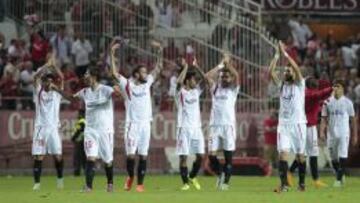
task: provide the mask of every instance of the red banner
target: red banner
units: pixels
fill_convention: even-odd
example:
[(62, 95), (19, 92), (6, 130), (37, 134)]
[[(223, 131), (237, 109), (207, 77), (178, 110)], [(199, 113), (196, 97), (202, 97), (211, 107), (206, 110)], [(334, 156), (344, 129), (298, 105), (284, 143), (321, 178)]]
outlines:
[[(33, 132), (34, 112), (26, 111), (1, 111), (0, 118), (0, 132), (2, 136), (0, 136), (0, 148), (3, 147), (25, 142), (31, 142)], [(257, 148), (262, 146), (258, 144), (263, 143), (262, 126), (263, 115), (257, 114), (237, 114), (237, 148)], [(151, 143), (151, 147), (156, 148), (160, 148), (172, 146), (175, 146), (175, 136), (176, 131), (175, 120), (175, 113), (171, 112), (161, 112), (154, 115), (154, 119), (152, 124)], [(76, 112), (61, 112), (61, 134), (65, 143), (69, 142), (72, 135), (72, 130), (76, 120)], [(124, 130), (124, 112), (116, 112), (115, 117), (115, 142), (117, 147), (122, 147)], [(208, 114), (203, 114), (203, 126), (204, 134), (207, 138), (208, 132)]]

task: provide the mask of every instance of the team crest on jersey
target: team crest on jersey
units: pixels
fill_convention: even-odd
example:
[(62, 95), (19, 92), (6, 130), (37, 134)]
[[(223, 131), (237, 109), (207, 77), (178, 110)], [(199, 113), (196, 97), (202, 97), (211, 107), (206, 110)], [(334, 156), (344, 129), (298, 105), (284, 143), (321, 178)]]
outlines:
[(141, 92), (137, 93), (133, 91), (132, 90), (132, 95), (136, 97), (144, 97), (146, 95), (146, 91)]
[(215, 99), (220, 100), (226, 100), (229, 98), (225, 95), (221, 95), (219, 96), (215, 96)]
[(196, 100), (198, 99), (194, 98), (192, 99), (185, 99), (185, 102), (188, 104), (192, 104), (198, 101)]

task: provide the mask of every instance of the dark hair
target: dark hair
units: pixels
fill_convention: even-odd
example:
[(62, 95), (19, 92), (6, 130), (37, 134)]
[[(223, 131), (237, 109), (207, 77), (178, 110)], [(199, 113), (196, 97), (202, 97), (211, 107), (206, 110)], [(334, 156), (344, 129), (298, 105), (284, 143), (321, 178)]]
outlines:
[(318, 84), (317, 80), (313, 77), (310, 77), (306, 79), (306, 88), (313, 89), (318, 88)]
[(99, 81), (101, 76), (100, 70), (97, 66), (93, 66), (93, 65), (88, 68), (89, 75), (96, 78), (96, 81)]
[(50, 73), (47, 73), (45, 74), (41, 77), (42, 82), (43, 81), (45, 81), (49, 79), (55, 80), (55, 78), (56, 78), (54, 74)]
[(340, 79), (336, 79), (333, 81), (333, 85), (337, 85), (335, 84), (341, 85), (345, 90), (346, 86), (346, 82), (344, 80)]
[(196, 72), (192, 71), (188, 71), (184, 79), (184, 83), (186, 83), (186, 81), (191, 79), (196, 76)]
[(145, 67), (144, 65), (138, 65), (133, 69), (132, 74), (132, 76), (135, 77), (135, 74), (140, 72), (141, 67), (142, 68), (146, 68)]
[(227, 73), (231, 74), (231, 71), (227, 68), (223, 68), (219, 70), (219, 73)]

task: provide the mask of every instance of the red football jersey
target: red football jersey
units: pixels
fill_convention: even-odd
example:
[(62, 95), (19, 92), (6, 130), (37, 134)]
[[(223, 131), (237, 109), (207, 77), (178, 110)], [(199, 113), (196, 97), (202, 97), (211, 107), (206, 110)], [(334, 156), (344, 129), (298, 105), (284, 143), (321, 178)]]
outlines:
[(318, 115), (321, 110), (321, 107), (324, 100), (325, 100), (331, 95), (332, 91), (332, 87), (326, 87), (328, 88), (320, 89), (306, 89), (305, 96), (305, 108), (307, 120), (307, 126), (312, 126), (317, 125), (318, 121)]

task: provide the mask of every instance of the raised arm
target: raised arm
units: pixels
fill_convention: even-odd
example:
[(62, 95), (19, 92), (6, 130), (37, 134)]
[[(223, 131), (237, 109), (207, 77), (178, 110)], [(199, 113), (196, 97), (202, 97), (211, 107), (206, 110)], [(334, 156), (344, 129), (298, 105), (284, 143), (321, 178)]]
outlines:
[(229, 55), (226, 55), (225, 58), (225, 62), (224, 60), (225, 66), (235, 78), (235, 84), (236, 86), (240, 85), (240, 78), (238, 73), (234, 67), (231, 61), (231, 59)]
[(205, 74), (200, 68), (197, 62), (197, 61), (196, 57), (193, 62), (193, 65), (198, 73), (200, 74), (201, 80), (200, 84), (201, 88), (205, 88), (210, 83), (207, 78)]
[(56, 85), (55, 84), (51, 84), (50, 88), (55, 91), (59, 93), (63, 97), (67, 100), (71, 102), (72, 102), (76, 101), (80, 99), (79, 96), (65, 92), (63, 92), (65, 91)]
[(60, 80), (60, 84), (59, 88), (63, 90), (64, 88), (64, 76), (60, 69), (58, 61), (57, 63), (53, 57), (52, 62), (53, 67), (52, 65), (53, 68), (54, 66), (55, 73), (59, 76)]
[(120, 45), (119, 43), (112, 42), (112, 44), (110, 52), (111, 64), (110, 63), (111, 69), (110, 67), (111, 71), (110, 69), (111, 75), (112, 77), (117, 80), (121, 75), (118, 72), (116, 68), (117, 67), (116, 64), (116, 58), (115, 54), (118, 49), (119, 51)]
[(161, 72), (163, 68), (163, 48), (160, 43), (156, 42), (154, 42), (151, 44), (157, 48), (156, 57), (156, 63), (155, 68), (151, 73), (152, 77), (153, 75), (153, 77), (155, 81)]
[(176, 84), (176, 89), (179, 90), (181, 90), (179, 89), (183, 86), (184, 82), (188, 69), (188, 65), (185, 59), (182, 59), (181, 63), (182, 67), (182, 70), (177, 79)]
[(269, 66), (269, 71), (270, 77), (274, 84), (279, 85), (281, 81), (278, 76), (276, 72), (277, 63), (280, 57), (280, 52), (278, 47), (276, 50), (276, 51), (275, 55), (271, 62)]
[(324, 100), (331, 96), (332, 90), (333, 92), (332, 87), (328, 87), (320, 90), (312, 91), (306, 90), (306, 92), (305, 97), (306, 101), (310, 101), (315, 99), (316, 100)]
[(296, 82), (300, 82), (303, 78), (301, 71), (299, 67), (295, 61), (289, 56), (285, 49), (285, 45), (281, 42), (279, 42), (279, 45), (282, 53), (289, 62), (290, 64), (290, 66), (293, 70), (295, 74), (295, 80)]

